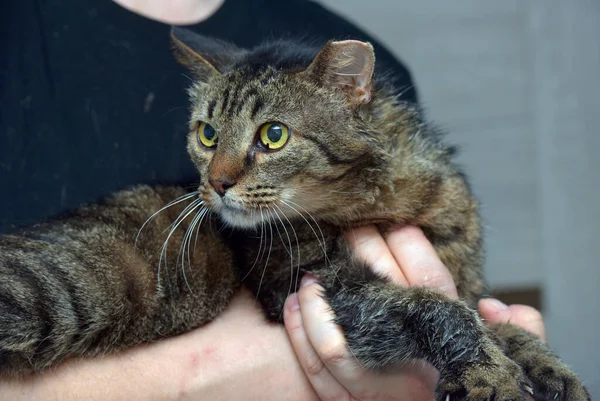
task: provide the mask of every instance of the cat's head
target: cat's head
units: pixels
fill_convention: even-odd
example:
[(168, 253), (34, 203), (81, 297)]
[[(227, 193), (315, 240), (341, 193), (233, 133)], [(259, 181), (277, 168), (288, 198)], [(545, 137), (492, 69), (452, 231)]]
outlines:
[(341, 219), (374, 202), (375, 185), (373, 180), (382, 156), (377, 141), (367, 129), (373, 92), (374, 51), (370, 44), (357, 41), (330, 41), (320, 50), (289, 42), (276, 42), (248, 50), (180, 28), (173, 28), (172, 33), (175, 55), (193, 73), (194, 83), (188, 91), (192, 100), (188, 151), (200, 174), (200, 198), (228, 224), (238, 227), (260, 227), (262, 220), (297, 219), (300, 213), (322, 218)]

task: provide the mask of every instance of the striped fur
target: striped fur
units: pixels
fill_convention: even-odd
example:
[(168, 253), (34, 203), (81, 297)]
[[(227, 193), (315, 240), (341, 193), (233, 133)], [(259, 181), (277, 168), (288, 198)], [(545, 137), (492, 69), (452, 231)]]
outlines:
[[(193, 72), (196, 81), (190, 89), (191, 111), (188, 151), (200, 177), (197, 191), (187, 194), (183, 189), (141, 186), (112, 196), (105, 201), (0, 239), (0, 372), (8, 373), (38, 372), (68, 357), (99, 355), (183, 332), (210, 321), (225, 307), (241, 282), (256, 293), (270, 319), (280, 321), (286, 295), (296, 290), (301, 276), (310, 271), (322, 279), (325, 296), (345, 333), (352, 352), (365, 367), (382, 371), (414, 358), (426, 359), (441, 372), (438, 397), (449, 395), (476, 400), (516, 400), (533, 391), (538, 396), (580, 401), (589, 398), (579, 380), (540, 340), (506, 325), (489, 331), (470, 306), (484, 293), (482, 236), (477, 204), (462, 173), (453, 161), (454, 149), (443, 144), (437, 131), (424, 121), (417, 107), (397, 102), (394, 89), (373, 75), (374, 57), (371, 45), (354, 41), (330, 42), (320, 49), (289, 42), (268, 43), (249, 51), (176, 28), (174, 35), (175, 56)], [(462, 300), (452, 301), (430, 289), (393, 287), (353, 256), (341, 233), (344, 229), (370, 223), (377, 224), (384, 233), (396, 224), (420, 225), (455, 279)], [(280, 122), (290, 128), (289, 140), (277, 151), (261, 146), (259, 132), (263, 123)], [(202, 121), (211, 125), (218, 135), (218, 146), (207, 148), (197, 139)], [(517, 346), (522, 339), (539, 352), (531, 356)], [(545, 369), (531, 368), (531, 357)], [(227, 183), (218, 194), (214, 182)]]

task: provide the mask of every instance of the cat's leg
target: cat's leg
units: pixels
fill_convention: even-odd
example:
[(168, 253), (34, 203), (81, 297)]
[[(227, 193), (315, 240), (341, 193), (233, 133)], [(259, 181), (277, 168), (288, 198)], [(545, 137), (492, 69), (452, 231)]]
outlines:
[(490, 337), (488, 331), (474, 311), (461, 301), (453, 301), (434, 291), (418, 287), (404, 288), (381, 282), (339, 285), (328, 280), (323, 283), (325, 300), (329, 303), (336, 317), (336, 322), (344, 332), (350, 351), (365, 368), (380, 371), (386, 370), (415, 359), (425, 359), (440, 371), (437, 398), (444, 401), (448, 395), (453, 400), (461, 399), (476, 400), (524, 400), (531, 389), (529, 382), (519, 366), (505, 355)]
[[(330, 265), (311, 271), (320, 279), (324, 289), (323, 297), (330, 305), (336, 317), (336, 323), (341, 326), (351, 352), (365, 368), (382, 371), (416, 359), (425, 359), (440, 371), (440, 382), (438, 386), (438, 399), (443, 400), (449, 395), (451, 400), (524, 400), (531, 387), (521, 368), (504, 354), (490, 336), (490, 331), (483, 324), (477, 313), (462, 301), (454, 301), (435, 291), (417, 287), (405, 288), (394, 285), (375, 274), (369, 267), (338, 254), (339, 259)], [(290, 282), (281, 275), (271, 276), (267, 274), (261, 281), (260, 292), (257, 280), (250, 280), (247, 284), (261, 302), (270, 320), (280, 321)]]
[(583, 401), (590, 400), (590, 395), (577, 376), (552, 351), (545, 342), (535, 335), (530, 333), (519, 327), (509, 324), (501, 324), (492, 327), (496, 340), (507, 356), (519, 364), (533, 385), (535, 399), (552, 401), (557, 400), (572, 400)]

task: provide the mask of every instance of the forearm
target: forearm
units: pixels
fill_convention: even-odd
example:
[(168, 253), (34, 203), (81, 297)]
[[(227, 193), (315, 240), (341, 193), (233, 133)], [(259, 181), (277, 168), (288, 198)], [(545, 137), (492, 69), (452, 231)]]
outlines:
[(0, 400), (15, 401), (36, 399), (45, 401), (98, 400), (128, 401), (133, 400), (212, 400), (317, 400), (297, 361), (282, 327), (265, 323), (248, 294), (237, 297), (225, 313), (212, 323), (187, 334), (130, 350), (119, 354), (88, 360), (69, 361), (56, 369), (27, 379), (0, 379)]

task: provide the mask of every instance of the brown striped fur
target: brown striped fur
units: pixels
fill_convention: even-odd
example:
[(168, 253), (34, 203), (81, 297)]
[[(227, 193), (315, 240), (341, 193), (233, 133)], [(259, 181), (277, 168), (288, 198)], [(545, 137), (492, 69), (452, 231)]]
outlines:
[[(214, 318), (227, 304), (241, 282), (256, 293), (270, 319), (281, 320), (283, 303), (304, 272), (313, 272), (323, 281), (324, 293), (346, 335), (350, 349), (363, 366), (380, 371), (415, 358), (426, 359), (441, 372), (438, 397), (510, 400), (523, 399), (531, 391), (540, 399), (557, 397), (575, 401), (589, 398), (575, 375), (537, 339), (507, 325), (489, 331), (470, 306), (484, 293), (482, 235), (478, 207), (465, 178), (452, 159), (453, 149), (443, 144), (437, 131), (424, 121), (419, 108), (397, 101), (395, 90), (374, 72), (375, 58), (371, 45), (357, 41), (330, 42), (319, 50), (297, 43), (275, 42), (247, 50), (177, 28), (172, 35), (176, 57), (194, 73), (195, 82), (190, 89), (191, 111), (188, 151), (199, 172), (198, 191), (188, 194), (181, 188), (140, 186), (114, 195), (102, 203), (86, 206), (61, 218), (0, 238), (0, 371), (11, 374), (38, 371), (73, 356), (93, 356), (187, 331)], [(370, 223), (377, 224), (384, 233), (395, 225), (419, 225), (455, 278), (461, 301), (452, 301), (432, 290), (392, 286), (355, 258), (341, 234), (344, 229)], [(260, 126), (270, 122), (284, 123), (290, 130), (289, 140), (279, 150), (270, 150), (259, 142)], [(202, 121), (211, 125), (218, 135), (218, 145), (209, 149), (198, 140)], [(517, 344), (525, 339), (537, 352), (533, 355), (525, 353)], [(532, 358), (544, 368), (529, 366)]]

